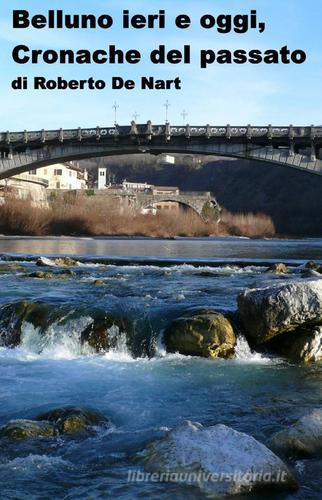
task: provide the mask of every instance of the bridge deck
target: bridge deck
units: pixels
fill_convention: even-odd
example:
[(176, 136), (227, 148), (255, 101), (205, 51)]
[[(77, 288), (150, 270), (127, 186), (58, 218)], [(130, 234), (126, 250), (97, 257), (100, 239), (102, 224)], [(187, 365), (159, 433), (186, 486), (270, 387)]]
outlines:
[(319, 157), (322, 146), (322, 127), (306, 126), (288, 127), (262, 126), (210, 126), (172, 126), (168, 123), (154, 126), (150, 121), (144, 125), (139, 125), (133, 122), (128, 126), (117, 126), (104, 128), (98, 127), (90, 129), (86, 128), (13, 132), (0, 132), (0, 179), (33, 168), (66, 161), (94, 157), (122, 154), (145, 153), (158, 154), (166, 152), (216, 155), (259, 160), (295, 168), (322, 175), (322, 162)]

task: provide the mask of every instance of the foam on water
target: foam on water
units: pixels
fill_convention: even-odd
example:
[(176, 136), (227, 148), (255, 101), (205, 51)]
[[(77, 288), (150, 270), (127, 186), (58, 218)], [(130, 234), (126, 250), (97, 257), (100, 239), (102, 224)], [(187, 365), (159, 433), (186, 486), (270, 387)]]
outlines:
[(94, 351), (86, 344), (81, 344), (80, 338), (81, 332), (91, 323), (92, 318), (86, 316), (76, 319), (70, 320), (63, 324), (60, 321), (49, 326), (45, 334), (29, 322), (23, 322), (22, 327), (21, 350), (29, 353), (32, 355), (40, 355), (45, 358), (60, 359), (72, 359), (81, 356), (94, 354)]
[(109, 337), (111, 342), (113, 346), (104, 356), (105, 359), (116, 361), (124, 362), (128, 362), (135, 361), (129, 350), (127, 344), (127, 337), (125, 332), (121, 332), (118, 326), (114, 325), (108, 330)]
[(235, 351), (237, 360), (249, 363), (271, 363), (274, 361), (271, 358), (265, 357), (261, 354), (257, 352), (251, 350), (249, 345), (246, 339), (243, 335), (238, 335), (237, 340)]
[(0, 464), (0, 468), (4, 469), (8, 469), (22, 473), (30, 473), (31, 470), (43, 470), (54, 469), (61, 466), (66, 467), (72, 468), (73, 464), (69, 462), (58, 456), (40, 455), (30, 454), (25, 457), (18, 457), (12, 460), (5, 461)]

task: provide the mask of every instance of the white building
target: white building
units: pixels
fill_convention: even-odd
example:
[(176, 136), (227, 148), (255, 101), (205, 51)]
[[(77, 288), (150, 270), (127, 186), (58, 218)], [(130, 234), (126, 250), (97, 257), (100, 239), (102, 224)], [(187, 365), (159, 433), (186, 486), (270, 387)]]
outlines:
[(168, 165), (166, 164), (175, 165), (176, 163), (176, 159), (174, 156), (167, 154), (163, 154), (158, 157), (158, 162), (159, 164)]
[(144, 183), (134, 182), (130, 182), (125, 179), (122, 184), (122, 189), (126, 191), (145, 191), (151, 189), (152, 186), (150, 184)]
[(101, 166), (98, 170), (98, 188), (99, 190), (106, 189), (107, 187), (107, 169), (102, 167)]
[(34, 175), (29, 175), (28, 173), (24, 173), (0, 181), (0, 204), (4, 203), (4, 198), (7, 194), (12, 195), (20, 199), (28, 199), (36, 206), (47, 206), (47, 193), (46, 191), (48, 184), (47, 180)]
[(81, 190), (87, 188), (88, 175), (86, 170), (84, 171), (80, 168), (78, 162), (70, 162), (58, 164), (48, 166), (29, 171), (29, 175), (30, 177), (34, 176), (39, 177), (48, 181), (48, 189), (73, 190)]

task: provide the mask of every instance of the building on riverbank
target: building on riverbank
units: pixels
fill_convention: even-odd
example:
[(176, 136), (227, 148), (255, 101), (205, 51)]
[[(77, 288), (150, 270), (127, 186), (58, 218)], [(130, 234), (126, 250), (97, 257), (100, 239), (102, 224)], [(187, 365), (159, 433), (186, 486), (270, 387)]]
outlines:
[(66, 163), (62, 163), (39, 168), (36, 170), (32, 170), (28, 173), (32, 176), (40, 176), (48, 181), (48, 189), (53, 190), (82, 190), (87, 188), (88, 180), (88, 175), (86, 170), (81, 169), (78, 162), (70, 162)]
[(70, 162), (59, 164), (38, 168), (0, 181), (0, 199), (4, 200), (5, 193), (21, 199), (30, 199), (32, 203), (38, 206), (46, 206), (49, 192), (60, 190), (68, 191), (83, 190), (87, 189), (88, 183), (88, 178), (87, 171), (82, 170), (77, 162)]
[(13, 196), (20, 199), (28, 199), (36, 206), (47, 206), (47, 194), (48, 180), (35, 174), (23, 173), (4, 180), (0, 180), (0, 203), (3, 203), (6, 195)]

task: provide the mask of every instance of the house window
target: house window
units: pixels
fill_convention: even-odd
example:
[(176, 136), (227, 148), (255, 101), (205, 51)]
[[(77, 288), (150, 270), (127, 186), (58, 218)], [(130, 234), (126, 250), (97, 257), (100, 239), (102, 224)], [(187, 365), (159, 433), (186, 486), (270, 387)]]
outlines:
[(31, 175), (36, 175), (37, 174), (37, 170), (30, 170), (29, 173)]
[(45, 168), (44, 171), (44, 175), (47, 175), (48, 173), (47, 168)]
[(54, 169), (54, 176), (62, 176), (62, 169)]
[(72, 171), (69, 171), (69, 177), (72, 177), (72, 173), (73, 175)]
[(60, 182), (56, 182), (56, 189), (60, 189)]
[(105, 172), (103, 171), (102, 172), (101, 170), (100, 175), (102, 178), (105, 174)]

